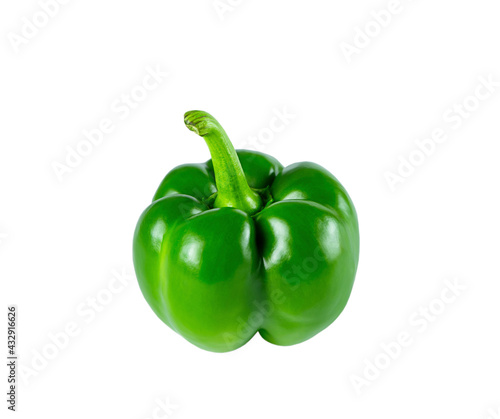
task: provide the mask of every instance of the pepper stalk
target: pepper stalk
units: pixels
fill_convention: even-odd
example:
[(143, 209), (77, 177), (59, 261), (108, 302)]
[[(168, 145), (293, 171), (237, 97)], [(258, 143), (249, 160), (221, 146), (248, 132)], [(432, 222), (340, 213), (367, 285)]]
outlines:
[(208, 113), (201, 111), (190, 111), (185, 113), (184, 117), (184, 121), (187, 128), (204, 138), (209, 148), (213, 164), (216, 184), (218, 192), (213, 206), (217, 208), (228, 207), (237, 208), (251, 215), (259, 211), (262, 207), (262, 200), (260, 196), (250, 188), (246, 180), (241, 164), (234, 148), (225, 131), (216, 119)]

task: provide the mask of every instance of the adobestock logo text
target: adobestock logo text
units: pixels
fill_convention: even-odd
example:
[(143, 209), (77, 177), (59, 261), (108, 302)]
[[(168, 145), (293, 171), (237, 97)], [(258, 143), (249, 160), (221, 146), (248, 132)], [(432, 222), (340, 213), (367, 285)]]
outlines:
[(19, 53), (21, 46), (26, 45), (39, 34), (41, 30), (47, 26), (51, 20), (59, 14), (62, 6), (68, 4), (71, 0), (40, 0), (38, 4), (40, 8), (29, 17), (25, 16), (21, 18), (21, 26), (17, 32), (12, 31), (7, 33), (7, 37), (15, 53)]
[(32, 379), (38, 376), (63, 352), (68, 348), (77, 336), (79, 336), (86, 326), (90, 324), (96, 320), (102, 312), (106, 311), (121, 293), (123, 293), (135, 278), (134, 275), (130, 274), (128, 269), (122, 269), (121, 272), (113, 269), (107, 284), (96, 293), (88, 297), (76, 307), (76, 317), (66, 323), (62, 329), (48, 333), (47, 338), (48, 341), (40, 349), (32, 349), (32, 355), (29, 364), (20, 364), (20, 378), (25, 386), (29, 385)]
[(489, 409), (488, 410), (487, 414), (489, 415), (484, 418), (487, 419), (500, 419), (500, 407), (496, 409), (496, 412), (493, 408)]
[(409, 327), (402, 330), (391, 340), (380, 343), (380, 351), (371, 358), (365, 358), (362, 365), (359, 369), (359, 373), (350, 375), (350, 382), (358, 397), (367, 389), (372, 386), (374, 382), (382, 376), (384, 371), (388, 369), (402, 356), (406, 349), (412, 346), (418, 340), (418, 336), (426, 332), (433, 323), (434, 323), (446, 313), (451, 305), (454, 304), (467, 288), (457, 280), (452, 281), (446, 280), (444, 286), (438, 296), (427, 303), (418, 307), (408, 318)]
[(225, 20), (228, 13), (230, 14), (236, 10), (236, 8), (242, 4), (243, 0), (213, 0), (212, 6), (217, 14), (220, 20), (223, 21)]
[(66, 179), (65, 175), (71, 174), (76, 168), (80, 166), (85, 158), (92, 154), (95, 149), (102, 144), (105, 138), (115, 131), (119, 121), (124, 121), (148, 98), (151, 93), (157, 89), (163, 84), (168, 74), (159, 64), (154, 67), (148, 66), (145, 69), (145, 74), (141, 81), (125, 93), (123, 93), (111, 103), (109, 116), (103, 117), (97, 122), (93, 128), (83, 130), (81, 139), (73, 146), (69, 145), (65, 147), (65, 157), (59, 161), (53, 161), (51, 166), (58, 180), (62, 182)]
[(271, 110), (273, 115), (269, 120), (267, 126), (263, 127), (254, 135), (249, 135), (245, 140), (238, 144), (238, 148), (253, 150), (263, 152), (269, 144), (273, 142), (279, 134), (283, 132), (297, 116), (289, 111), (287, 106), (282, 106), (281, 109), (275, 107)]
[[(354, 27), (354, 34), (351, 42), (346, 42), (344, 41), (340, 43), (340, 48), (348, 64), (352, 62), (354, 55), (360, 55), (372, 42), (376, 38), (381, 35), (384, 29), (389, 27), (396, 16), (401, 14), (404, 10), (404, 4), (399, 0), (390, 0), (384, 9), (371, 11), (370, 16), (371, 18), (363, 25)], [(411, 2), (413, 0), (407, 0), (407, 2)]]
[(500, 86), (500, 81), (495, 80), (493, 74), (486, 76), (479, 76), (478, 83), (471, 94), (454, 103), (442, 113), (443, 125), (434, 128), (431, 133), (427, 138), (419, 139), (415, 139), (415, 145), (409, 153), (405, 156), (399, 155), (398, 160), (395, 165), (395, 170), (385, 172), (384, 177), (391, 191), (395, 192), (399, 184), (403, 184), (416, 172), (418, 167), (422, 166), (437, 150), (439, 145), (446, 143), (450, 137), (449, 131), (456, 131), (460, 129), (468, 119), (472, 117), (481, 107), (485, 101), (489, 100), (497, 91)]

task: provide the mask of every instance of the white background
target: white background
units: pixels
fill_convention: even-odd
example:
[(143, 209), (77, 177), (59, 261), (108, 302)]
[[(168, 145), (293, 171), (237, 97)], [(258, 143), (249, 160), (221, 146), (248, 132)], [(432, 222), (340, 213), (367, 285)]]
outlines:
[[(388, 1), (243, 1), (217, 13), (211, 0), (181, 1), (71, 0), (44, 22), (39, 3), (32, 0), (2, 1), (0, 8), (0, 105), (0, 243), (1, 311), (5, 313), (8, 304), (18, 304), (20, 376), (17, 417), (148, 419), (152, 417), (199, 418), (494, 418), (500, 413), (499, 269), (500, 87), (478, 88), (481, 78), (500, 82), (499, 0), (451, 1), (403, 0), (382, 29), (372, 13), (388, 8)], [(218, 118), (238, 148), (250, 148), (248, 137), (265, 133), (254, 144), (286, 165), (303, 159), (318, 162), (336, 175), (348, 190), (359, 213), (362, 247), (360, 265), (351, 300), (337, 322), (316, 337), (295, 347), (275, 347), (257, 336), (243, 348), (228, 354), (210, 354), (191, 345), (158, 320), (142, 297), (133, 273), (131, 250), (134, 225), (165, 174), (178, 164), (208, 160), (206, 144), (183, 126), (183, 112), (193, 109), (207, 110)], [(81, 162), (59, 178), (53, 168), (85, 139), (83, 131), (96, 129), (103, 118), (110, 118), (114, 128)], [(113, 103), (141, 84), (149, 68), (159, 67), (169, 73), (126, 118), (110, 109)], [(388, 172), (398, 173), (399, 158), (421, 157), (415, 141), (429, 138), (440, 127), (448, 137), (393, 189), (386, 178)], [(129, 275), (129, 281), (100, 312), (80, 313), (90, 297), (104, 295), (115, 270)], [(394, 341), (405, 331), (413, 341), (385, 365), (383, 345)], [(285, 129), (270, 138), (268, 128), (276, 109), (295, 114)], [(465, 289), (448, 304), (437, 302), (448, 281), (457, 280)], [(385, 366), (357, 391), (353, 378), (366, 378), (365, 365), (377, 361)], [(473, 113), (452, 123), (444, 117), (465, 101)], [(36, 16), (44, 26), (17, 46), (24, 27)], [(430, 305), (441, 314), (424, 323), (418, 310)], [(67, 324), (77, 329), (78, 337), (61, 338)], [(159, 414), (157, 397), (176, 406)], [(50, 351), (53, 335), (62, 339), (56, 354)], [(347, 43), (357, 48), (354, 55), (344, 54)], [(53, 357), (44, 364), (38, 356), (45, 351)], [(1, 379), (3, 395), (7, 390), (6, 369)], [(0, 328), (5, 343), (6, 313)], [(370, 38), (360, 35), (367, 24)], [(482, 100), (471, 98), (477, 90)]]

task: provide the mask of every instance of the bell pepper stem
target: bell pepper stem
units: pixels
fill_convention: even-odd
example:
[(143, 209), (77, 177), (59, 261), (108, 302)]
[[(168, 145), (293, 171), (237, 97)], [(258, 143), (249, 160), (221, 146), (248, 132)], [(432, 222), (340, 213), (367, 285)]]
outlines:
[(230, 207), (242, 210), (250, 215), (254, 214), (260, 210), (262, 206), (262, 200), (260, 196), (250, 188), (247, 182), (240, 162), (236, 152), (226, 133), (222, 127), (214, 117), (207, 113), (202, 111), (190, 111), (185, 113), (184, 117), (184, 121), (187, 128), (204, 138), (208, 146), (212, 159), (215, 175), (215, 179), (218, 192), (213, 206), (217, 208), (226, 207)]

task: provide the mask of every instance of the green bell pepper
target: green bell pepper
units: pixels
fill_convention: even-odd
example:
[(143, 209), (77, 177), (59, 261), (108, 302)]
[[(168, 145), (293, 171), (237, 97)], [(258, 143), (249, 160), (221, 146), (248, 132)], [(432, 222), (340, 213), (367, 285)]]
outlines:
[(134, 264), (139, 284), (145, 298), (158, 317), (171, 328), (196, 346), (214, 352), (226, 352), (242, 347), (257, 331), (265, 340), (278, 345), (293, 345), (309, 339), (330, 325), (344, 309), (352, 289), (359, 257), (359, 233), (356, 211), (346, 191), (334, 176), (321, 166), (310, 162), (296, 163), (284, 168), (274, 157), (258, 152), (234, 149), (224, 130), (210, 114), (198, 110), (185, 113), (185, 125), (205, 139), (213, 159), (201, 164), (187, 164), (176, 167), (166, 175), (155, 194), (152, 203), (141, 215), (136, 228), (133, 243)]

